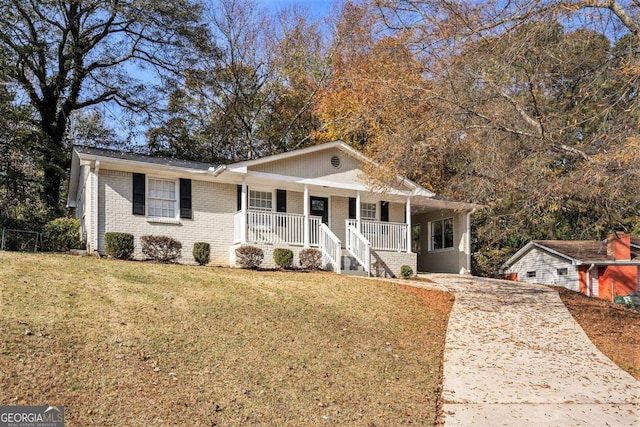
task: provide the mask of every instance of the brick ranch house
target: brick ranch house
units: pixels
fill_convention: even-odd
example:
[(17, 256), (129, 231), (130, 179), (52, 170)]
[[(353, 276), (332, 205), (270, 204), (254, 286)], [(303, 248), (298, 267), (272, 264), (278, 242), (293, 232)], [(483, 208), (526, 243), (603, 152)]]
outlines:
[(547, 240), (531, 241), (504, 263), (501, 270), (507, 279), (525, 282), (557, 285), (592, 296), (610, 300), (617, 296), (625, 296), (640, 290), (640, 238), (621, 233), (609, 234), (605, 241), (569, 241)]
[(407, 264), (415, 271), (466, 273), (470, 272), (470, 216), (477, 207), (471, 204), (440, 199), (432, 192), (405, 178), (399, 177), (396, 184), (383, 190), (371, 190), (363, 174), (363, 164), (374, 162), (340, 140), (267, 157), (226, 165), (217, 165), (78, 146), (73, 148), (67, 207), (74, 208), (81, 225), (81, 234), (90, 253), (105, 254), (105, 232), (126, 232), (135, 235), (135, 258), (143, 258), (139, 238), (144, 235), (168, 235), (183, 243), (181, 262), (191, 263), (193, 242), (203, 241), (211, 244), (211, 264), (235, 266), (235, 248), (248, 244), (262, 248), (265, 254), (263, 266), (273, 267), (273, 248), (291, 248), (296, 258), (303, 248), (317, 248), (322, 251), (324, 268), (340, 273), (358, 269), (367, 274), (376, 274), (375, 265), (389, 275), (398, 275), (401, 265)]

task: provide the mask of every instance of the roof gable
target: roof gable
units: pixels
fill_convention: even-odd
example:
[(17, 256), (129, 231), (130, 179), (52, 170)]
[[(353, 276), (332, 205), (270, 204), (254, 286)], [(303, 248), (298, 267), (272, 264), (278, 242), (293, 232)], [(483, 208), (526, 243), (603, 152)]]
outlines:
[[(340, 183), (359, 183), (366, 187), (367, 185), (363, 164), (372, 165), (378, 167), (383, 167), (342, 141), (335, 141), (293, 151), (228, 165), (224, 168), (229, 171), (244, 173), (251, 171), (307, 179), (316, 179), (320, 181)], [(398, 175), (397, 185), (393, 186), (395, 190), (431, 197), (436, 195), (407, 178)]]
[[(363, 165), (364, 161), (338, 148), (332, 148), (326, 150), (310, 152), (302, 156), (289, 157), (248, 167), (248, 171), (253, 171), (309, 179), (321, 180), (338, 184), (361, 184), (364, 188), (367, 184), (367, 180)], [(406, 183), (399, 181), (393, 188), (403, 191), (409, 191), (413, 190)]]

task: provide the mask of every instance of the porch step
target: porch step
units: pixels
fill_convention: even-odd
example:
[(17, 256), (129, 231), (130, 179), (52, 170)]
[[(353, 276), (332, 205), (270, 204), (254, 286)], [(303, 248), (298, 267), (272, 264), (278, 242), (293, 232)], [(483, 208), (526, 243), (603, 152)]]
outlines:
[(366, 277), (368, 275), (364, 268), (353, 256), (349, 255), (348, 251), (343, 250), (341, 257), (341, 274), (346, 275), (358, 276), (362, 276)]
[(351, 276), (366, 277), (370, 276), (365, 272), (367, 271), (351, 270), (343, 270), (342, 269), (341, 274), (345, 276)]

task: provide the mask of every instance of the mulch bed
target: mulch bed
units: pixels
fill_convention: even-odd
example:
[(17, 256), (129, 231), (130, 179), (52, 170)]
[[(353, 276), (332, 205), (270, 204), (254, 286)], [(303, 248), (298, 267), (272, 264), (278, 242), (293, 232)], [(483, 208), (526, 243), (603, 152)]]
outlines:
[(620, 304), (616, 304), (604, 299), (589, 297), (577, 292), (561, 287), (553, 286), (552, 288), (558, 291), (563, 302), (573, 316), (595, 345), (601, 351), (621, 368), (628, 372), (640, 381), (640, 311), (632, 310)]

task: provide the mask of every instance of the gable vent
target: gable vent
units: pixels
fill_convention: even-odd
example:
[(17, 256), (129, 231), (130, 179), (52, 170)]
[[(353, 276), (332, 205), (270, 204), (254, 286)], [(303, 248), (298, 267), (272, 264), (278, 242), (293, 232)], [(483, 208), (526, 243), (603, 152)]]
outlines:
[(330, 161), (332, 166), (335, 168), (339, 168), (341, 165), (341, 161), (340, 157), (336, 156), (332, 156)]

